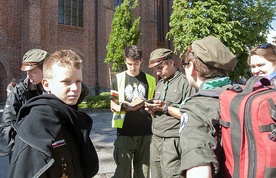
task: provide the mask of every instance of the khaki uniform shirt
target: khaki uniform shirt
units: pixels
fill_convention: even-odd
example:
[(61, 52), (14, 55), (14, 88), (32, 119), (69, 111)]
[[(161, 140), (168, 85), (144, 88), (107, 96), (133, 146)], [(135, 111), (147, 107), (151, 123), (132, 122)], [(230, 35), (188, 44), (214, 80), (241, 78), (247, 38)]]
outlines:
[[(188, 82), (186, 77), (181, 71), (177, 70), (169, 81), (164, 100), (169, 106), (174, 106), (179, 107), (182, 102), (183, 102), (185, 98), (189, 97), (190, 95), (194, 93), (195, 89), (191, 88)], [(152, 131), (154, 135), (161, 137), (179, 137), (179, 130), (180, 120), (175, 118), (172, 116), (168, 114), (164, 114), (163, 112), (156, 112), (153, 119), (152, 127)], [(156, 87), (154, 99), (156, 100), (160, 100), (164, 88), (165, 82), (161, 79), (158, 83)]]
[[(213, 170), (213, 175), (219, 172), (219, 162), (216, 154), (218, 143), (216, 136), (217, 133), (211, 121), (219, 119), (219, 115), (220, 111), (219, 102), (218, 98), (214, 98), (206, 96), (195, 96), (197, 97), (192, 97), (186, 101), (186, 103), (179, 108), (182, 114), (181, 118), (180, 135), (180, 143), (182, 151), (181, 160), (181, 164), (180, 171), (189, 169), (193, 167), (205, 165), (211, 163)], [(221, 88), (214, 88), (224, 90), (232, 85), (226, 85)], [(203, 90), (202, 85), (199, 89), (199, 92)]]

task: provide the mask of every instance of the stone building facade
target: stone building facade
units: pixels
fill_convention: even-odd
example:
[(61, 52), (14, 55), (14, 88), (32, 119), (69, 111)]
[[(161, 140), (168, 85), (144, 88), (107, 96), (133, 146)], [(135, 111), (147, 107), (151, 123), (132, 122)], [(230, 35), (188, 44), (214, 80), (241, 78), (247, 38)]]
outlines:
[[(98, 94), (103, 91), (109, 91), (110, 79), (109, 70), (110, 64), (103, 63), (107, 52), (106, 47), (111, 29), (111, 24), (114, 12), (114, 5), (115, 1), (111, 0), (4, 0), (0, 0), (0, 101), (5, 101), (6, 97), (6, 87), (12, 78), (16, 78), (18, 81), (26, 77), (26, 73), (20, 70), (23, 55), (29, 50), (35, 48), (43, 49), (51, 53), (57, 50), (64, 49), (71, 49), (83, 57), (84, 61), (84, 82), (89, 87), (91, 95)], [(148, 59), (151, 51), (159, 47), (165, 47), (170, 48), (173, 46), (165, 39), (165, 35), (169, 28), (169, 15), (171, 11), (172, 1), (168, 0), (139, 0), (139, 5), (134, 11), (134, 17), (141, 16), (140, 27), (142, 34), (138, 45), (142, 48), (144, 60), (141, 70), (155, 75), (153, 71), (148, 68)], [(79, 2), (83, 3), (81, 26), (69, 24), (60, 24), (60, 3), (67, 3), (68, 7), (66, 10), (72, 11), (72, 5)], [(68, 17), (64, 17), (64, 21)]]

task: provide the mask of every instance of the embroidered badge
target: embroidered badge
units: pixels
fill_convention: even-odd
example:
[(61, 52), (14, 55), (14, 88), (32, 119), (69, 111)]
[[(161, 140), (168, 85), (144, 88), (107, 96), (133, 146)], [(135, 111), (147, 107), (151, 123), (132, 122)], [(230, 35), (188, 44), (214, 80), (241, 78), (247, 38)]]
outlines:
[(179, 135), (187, 124), (188, 122), (188, 115), (185, 113), (181, 115), (181, 119), (179, 133)]
[(52, 148), (55, 148), (66, 145), (66, 143), (64, 139), (57, 141), (53, 143), (52, 144)]

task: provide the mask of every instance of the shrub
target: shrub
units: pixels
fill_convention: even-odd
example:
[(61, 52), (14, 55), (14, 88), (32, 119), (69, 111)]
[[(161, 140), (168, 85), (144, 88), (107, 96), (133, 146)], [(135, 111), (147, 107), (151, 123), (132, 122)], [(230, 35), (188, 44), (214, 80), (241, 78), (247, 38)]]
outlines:
[(80, 109), (81, 108), (90, 108), (99, 109), (110, 108), (110, 101), (109, 96), (110, 98), (110, 92), (104, 92), (100, 93), (100, 95), (90, 96), (89, 95), (86, 99), (86, 102), (83, 102), (78, 105)]

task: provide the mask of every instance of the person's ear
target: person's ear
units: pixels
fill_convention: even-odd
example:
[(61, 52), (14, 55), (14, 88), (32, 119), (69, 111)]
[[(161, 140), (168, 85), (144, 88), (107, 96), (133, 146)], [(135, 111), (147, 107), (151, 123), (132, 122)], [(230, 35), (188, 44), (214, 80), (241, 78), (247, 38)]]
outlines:
[(49, 84), (48, 80), (45, 78), (43, 78), (41, 82), (42, 85), (45, 91), (49, 92), (50, 91)]
[(189, 64), (189, 68), (191, 69), (189, 69), (191, 72), (191, 76), (195, 77), (197, 75), (197, 71), (196, 71), (194, 63), (190, 61)]
[(173, 59), (170, 59), (169, 61), (172, 67), (173, 66), (174, 66), (175, 63)]

